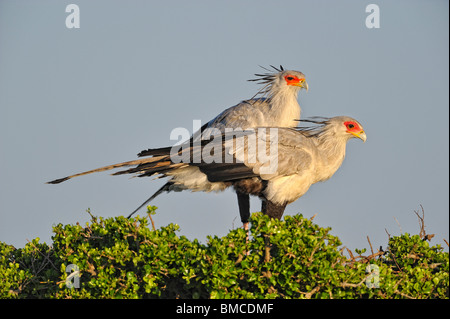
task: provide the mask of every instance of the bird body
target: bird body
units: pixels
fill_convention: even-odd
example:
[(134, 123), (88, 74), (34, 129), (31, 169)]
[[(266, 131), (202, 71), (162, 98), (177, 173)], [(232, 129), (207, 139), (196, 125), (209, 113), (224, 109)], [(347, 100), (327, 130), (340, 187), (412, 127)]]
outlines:
[[(215, 163), (185, 164), (189, 166), (195, 166), (208, 176), (208, 183), (212, 184), (210, 188), (220, 190), (227, 188), (233, 184), (241, 192), (259, 196), (277, 205), (286, 205), (296, 200), (307, 192), (311, 185), (319, 182), (328, 180), (340, 167), (345, 157), (347, 140), (357, 136), (365, 141), (366, 137), (361, 125), (355, 120), (349, 117), (333, 117), (335, 118), (309, 121), (319, 125), (316, 127), (304, 129), (276, 128), (277, 140), (277, 170), (269, 174), (261, 174), (260, 169), (267, 161), (263, 163), (258, 160), (253, 164), (241, 156), (237, 156), (239, 148), (233, 150), (225, 148), (225, 152), (231, 152), (241, 164), (226, 164), (218, 167)], [(252, 133), (235, 139), (249, 138), (255, 135), (256, 139), (266, 141), (268, 128), (260, 128)], [(176, 169), (166, 175), (173, 176), (174, 189), (182, 190), (187, 188), (183, 178), (178, 178)], [(265, 180), (265, 185), (262, 191), (256, 184), (260, 183)], [(242, 154), (247, 155), (249, 148), (245, 146)], [(236, 183), (235, 171), (240, 168)], [(219, 170), (222, 177), (217, 177)], [(235, 144), (246, 144), (235, 141)], [(259, 189), (256, 192), (250, 189)]]
[(300, 118), (301, 110), (297, 100), (297, 92), (292, 92), (286, 91), (279, 94), (272, 99), (261, 98), (257, 99), (243, 101), (237, 105), (227, 109), (221, 113), (215, 118), (208, 123), (208, 127), (214, 127), (221, 130), (227, 128), (240, 128), (245, 129), (255, 127), (279, 126), (280, 127), (293, 127), (297, 126), (297, 122)]
[(300, 118), (301, 109), (297, 100), (298, 93), (301, 88), (308, 90), (308, 86), (304, 74), (298, 71), (290, 70), (284, 70), (280, 65), (280, 69), (274, 68), (277, 73), (255, 74), (259, 78), (251, 80), (264, 85), (253, 98), (243, 101), (236, 105), (225, 110), (213, 119), (207, 124), (207, 128), (216, 128), (220, 130), (227, 128), (238, 128), (245, 129), (255, 127), (268, 126), (289, 127), (293, 127), (297, 126), (297, 122)]
[[(351, 117), (339, 116), (341, 117), (302, 120), (314, 124), (308, 127), (295, 128), (263, 127), (238, 132), (230, 137), (223, 134), (206, 143), (192, 143), (188, 141), (184, 150), (188, 149), (191, 157), (200, 152), (204, 154), (207, 147), (220, 155), (216, 158), (224, 159), (229, 154), (232, 158), (231, 162), (203, 160), (197, 163), (189, 162), (174, 162), (170, 160), (171, 147), (147, 150), (146, 154), (151, 157), (139, 163), (131, 161), (98, 169), (99, 172), (111, 168), (131, 166), (135, 167), (117, 172), (112, 175), (135, 174), (139, 177), (150, 176), (166, 177), (170, 180), (150, 198), (152, 199), (164, 192), (189, 190), (194, 191), (221, 191), (232, 186), (241, 195), (257, 195), (263, 200), (263, 211), (271, 217), (281, 218), (285, 207), (305, 194), (312, 184), (329, 179), (341, 165), (345, 157), (347, 141), (352, 138), (359, 138), (365, 141), (366, 136), (361, 124)], [(70, 176), (49, 183), (58, 183), (72, 177)], [(267, 156), (254, 156), (261, 153)], [(272, 152), (273, 147), (277, 152)]]
[[(262, 87), (251, 99), (245, 100), (225, 110), (206, 124), (199, 132), (194, 133), (192, 140), (197, 141), (204, 139), (208, 140), (212, 136), (222, 133), (228, 129), (246, 129), (258, 127), (276, 126), (277, 127), (296, 127), (301, 114), (301, 109), (297, 99), (299, 90), (303, 88), (308, 90), (308, 85), (302, 72), (291, 70), (284, 70), (282, 66), (278, 68), (272, 66), (275, 72), (265, 69), (271, 73), (255, 74), (258, 78), (250, 80), (262, 84)], [(222, 191), (225, 185), (218, 183), (212, 184), (208, 180), (205, 174), (195, 167), (188, 166), (183, 168), (178, 175), (173, 177), (174, 182), (182, 184), (188, 189), (195, 191)], [(240, 194), (237, 188), (238, 203), (242, 222), (246, 225), (250, 216), (249, 199), (248, 195)], [(141, 208), (149, 201), (151, 197), (138, 207), (132, 214)], [(146, 156), (150, 154), (143, 150), (138, 156)], [(169, 158), (163, 156), (158, 160), (165, 161)]]

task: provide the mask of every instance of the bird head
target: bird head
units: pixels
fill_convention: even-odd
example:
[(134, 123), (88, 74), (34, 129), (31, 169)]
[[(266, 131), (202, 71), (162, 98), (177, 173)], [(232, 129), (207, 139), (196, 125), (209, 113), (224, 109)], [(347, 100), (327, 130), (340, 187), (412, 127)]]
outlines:
[(284, 71), (279, 74), (280, 79), (278, 80), (281, 82), (280, 85), (285, 85), (289, 87), (296, 87), (302, 89), (302, 88), (308, 91), (308, 84), (305, 79), (305, 75), (302, 73), (298, 71), (293, 71), (287, 70), (289, 71)]
[(349, 139), (355, 137), (355, 138), (359, 138), (364, 142), (365, 142), (367, 138), (363, 128), (361, 124), (355, 120), (351, 118), (343, 118), (341, 121), (341, 127), (343, 131), (343, 135), (344, 133)]
[(278, 68), (271, 66), (275, 71), (262, 67), (264, 69), (271, 73), (259, 74), (254, 74), (259, 78), (250, 80), (248, 81), (255, 81), (259, 83), (265, 85), (258, 92), (255, 96), (259, 94), (264, 95), (272, 96), (277, 93), (281, 91), (286, 93), (290, 91), (296, 94), (302, 88), (308, 91), (308, 84), (305, 79), (305, 75), (301, 72), (293, 70), (285, 70), (280, 64), (280, 68)]
[(324, 117), (314, 117), (307, 119), (302, 119), (297, 121), (310, 123), (317, 124), (317, 126), (305, 127), (301, 127), (297, 129), (303, 134), (309, 137), (314, 136), (322, 137), (326, 139), (332, 136), (344, 141), (346, 141), (352, 138), (359, 138), (365, 142), (367, 138), (363, 128), (361, 124), (353, 118), (346, 116), (338, 116), (330, 118)]

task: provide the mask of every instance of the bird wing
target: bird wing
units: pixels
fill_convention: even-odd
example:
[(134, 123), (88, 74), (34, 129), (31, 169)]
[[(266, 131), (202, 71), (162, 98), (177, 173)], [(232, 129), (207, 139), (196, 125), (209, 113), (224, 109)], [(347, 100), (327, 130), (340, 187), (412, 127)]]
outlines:
[[(254, 130), (248, 130), (236, 133), (232, 138), (222, 135), (223, 139), (219, 141), (220, 145), (214, 140), (203, 146), (191, 149), (194, 152), (202, 151), (202, 162), (189, 164), (199, 167), (201, 172), (206, 174), (210, 182), (227, 182), (235, 180), (256, 177), (260, 177), (265, 180), (270, 180), (280, 176), (288, 176), (296, 174), (301, 174), (311, 169), (314, 155), (311, 141), (306, 137), (292, 129), (284, 128), (259, 128)], [(221, 152), (221, 162), (213, 162), (205, 161), (205, 155), (208, 155), (210, 150)], [(232, 162), (226, 160), (228, 155), (232, 158)]]
[[(220, 134), (224, 132), (226, 128), (235, 129), (245, 129), (254, 127), (265, 126), (266, 122), (265, 114), (270, 107), (266, 98), (246, 100), (225, 110), (213, 119), (204, 125), (196, 132), (191, 137), (190, 141), (198, 141), (202, 138), (208, 140), (212, 136)], [(150, 156), (155, 156), (154, 152), (155, 149), (142, 150), (138, 155), (139, 157)]]
[(266, 125), (265, 112), (266, 114), (269, 108), (269, 104), (266, 98), (260, 98), (258, 99), (246, 100), (236, 105), (225, 110), (208, 123), (208, 128), (217, 128), (223, 131), (224, 128), (238, 128), (245, 129), (253, 127), (264, 126)]
[[(292, 129), (286, 128), (260, 128), (256, 130), (257, 148), (256, 152), (250, 148), (248, 142), (246, 148), (242, 151), (236, 150), (236, 156), (238, 160), (243, 160), (246, 166), (251, 168), (254, 173), (259, 175), (263, 180), (269, 180), (281, 176), (288, 176), (301, 173), (307, 170), (311, 167), (313, 160), (313, 154), (311, 141), (301, 134)], [(246, 158), (242, 159), (242, 154), (246, 154)]]

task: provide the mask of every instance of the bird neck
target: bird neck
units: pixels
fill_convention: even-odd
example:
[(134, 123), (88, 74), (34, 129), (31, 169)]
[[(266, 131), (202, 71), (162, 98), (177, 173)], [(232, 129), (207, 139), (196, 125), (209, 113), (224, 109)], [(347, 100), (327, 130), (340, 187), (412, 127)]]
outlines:
[(337, 136), (334, 131), (329, 130), (325, 130), (324, 132), (315, 137), (318, 153), (318, 158), (319, 158), (317, 170), (317, 181), (323, 181), (329, 179), (338, 169), (342, 164), (345, 157), (346, 151), (346, 146), (348, 139), (347, 137)]
[(269, 96), (269, 103), (270, 107), (269, 111), (271, 114), (274, 121), (275, 121), (277, 126), (286, 127), (296, 127), (300, 118), (300, 113), (301, 111), (300, 106), (297, 100), (298, 90), (293, 89), (289, 88), (284, 88), (286, 89), (281, 89), (274, 92)]

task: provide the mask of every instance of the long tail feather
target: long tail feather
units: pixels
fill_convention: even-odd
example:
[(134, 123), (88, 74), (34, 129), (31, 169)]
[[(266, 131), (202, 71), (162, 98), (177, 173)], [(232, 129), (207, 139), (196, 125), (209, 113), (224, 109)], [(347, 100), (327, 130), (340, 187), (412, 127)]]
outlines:
[(151, 156), (155, 156), (170, 155), (170, 152), (172, 147), (163, 147), (165, 148), (152, 149), (144, 150), (139, 153), (138, 152), (138, 157)]
[(166, 191), (170, 191), (170, 186), (173, 184), (170, 182), (165, 183), (160, 189), (151, 196), (137, 208), (130, 214), (129, 214), (127, 218), (129, 218), (133, 215), (140, 209), (155, 198), (162, 193)]
[(72, 178), (89, 174), (97, 172), (100, 172), (109, 170), (121, 167), (137, 165), (153, 162), (159, 160), (158, 156), (153, 158), (148, 158), (136, 160), (125, 162), (114, 164), (91, 170), (76, 174), (72, 175), (62, 178), (47, 182), (47, 184), (57, 184), (68, 180)]

